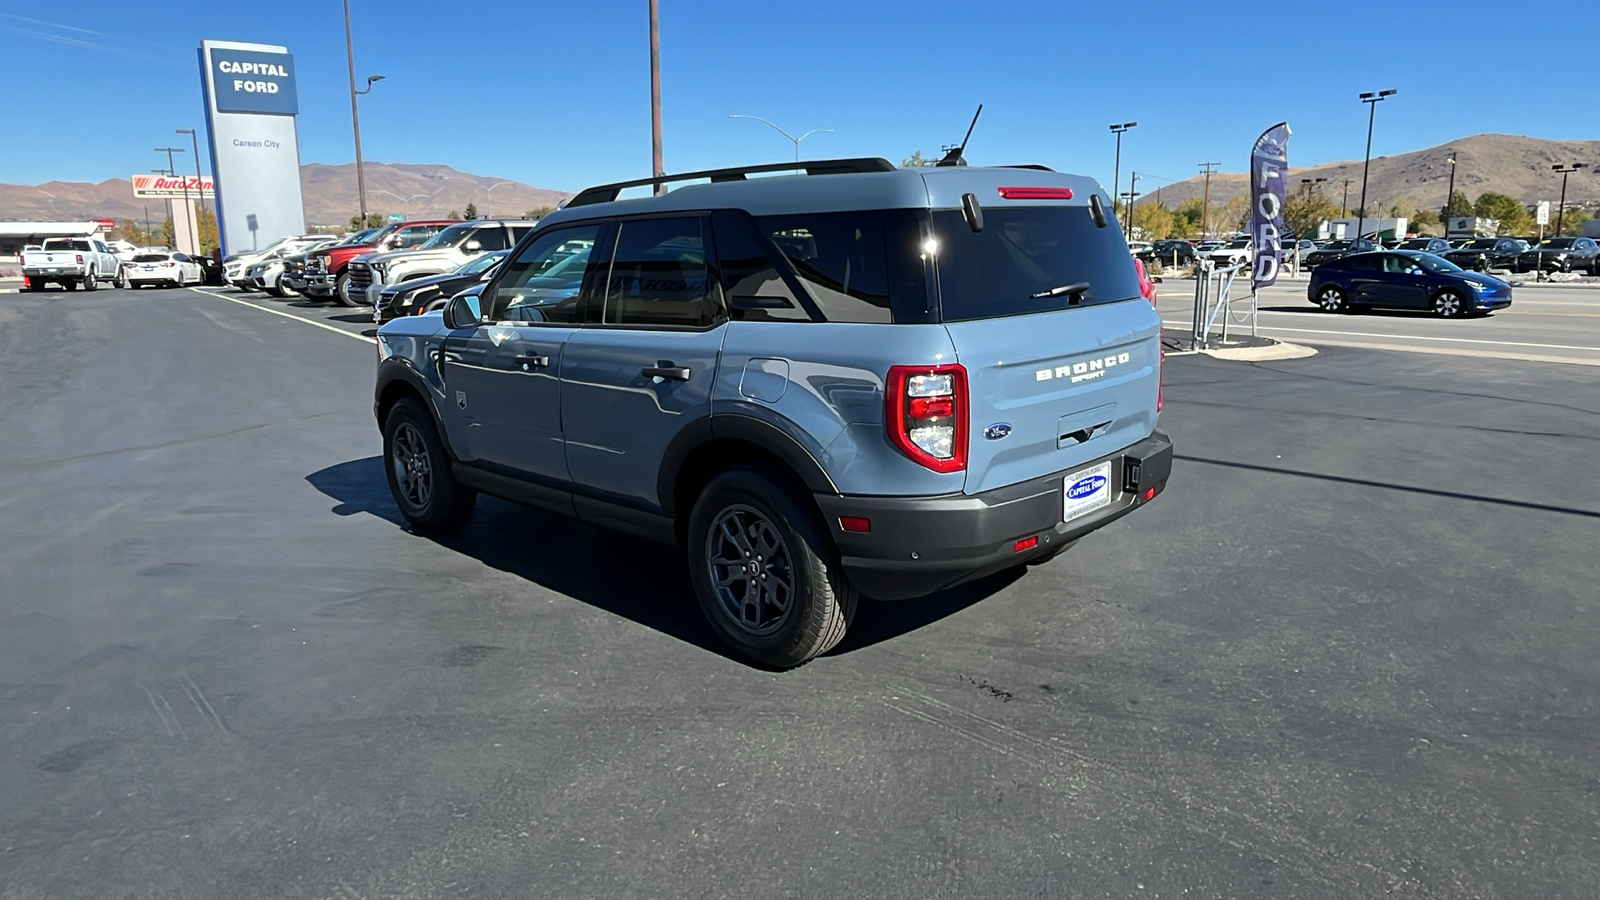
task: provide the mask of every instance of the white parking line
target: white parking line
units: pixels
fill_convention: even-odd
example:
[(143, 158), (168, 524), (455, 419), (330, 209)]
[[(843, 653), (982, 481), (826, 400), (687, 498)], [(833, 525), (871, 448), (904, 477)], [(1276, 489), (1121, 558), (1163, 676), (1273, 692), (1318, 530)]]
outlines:
[[(1314, 334), (1353, 338), (1374, 338), (1392, 341), (1429, 341), (1497, 346), (1588, 351), (1600, 354), (1600, 346), (1564, 345), (1553, 344), (1426, 336), (1406, 334), (1391, 334), (1371, 333), (1337, 330), (1326, 330), (1291, 328), (1276, 326), (1261, 326), (1261, 330)], [(1193, 328), (1193, 322), (1163, 321), (1165, 326), (1180, 330)]]
[(296, 315), (236, 298), (190, 286), (188, 290), (207, 296), (225, 300), (259, 310), (288, 318), (321, 328), (334, 333), (359, 340), (371, 344), (377, 344), (376, 339), (333, 326), (326, 323)]

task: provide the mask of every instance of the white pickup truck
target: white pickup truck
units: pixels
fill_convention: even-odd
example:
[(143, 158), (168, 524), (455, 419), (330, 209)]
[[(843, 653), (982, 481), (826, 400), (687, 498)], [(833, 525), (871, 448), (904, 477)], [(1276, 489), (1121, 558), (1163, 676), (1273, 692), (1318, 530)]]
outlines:
[(118, 287), (125, 287), (126, 283), (121, 261), (104, 242), (93, 238), (47, 238), (38, 250), (24, 250), (22, 264), (25, 290), (41, 291), (50, 283), (60, 284), (68, 291), (76, 290), (80, 284), (87, 290), (96, 290), (102, 281)]

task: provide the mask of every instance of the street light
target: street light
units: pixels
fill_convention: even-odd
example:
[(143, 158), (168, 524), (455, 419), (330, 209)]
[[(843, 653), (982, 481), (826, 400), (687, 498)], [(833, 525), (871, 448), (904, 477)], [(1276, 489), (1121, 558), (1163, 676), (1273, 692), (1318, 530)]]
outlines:
[(353, 53), (353, 42), (350, 19), (349, 0), (344, 0), (343, 6), (347, 45), (347, 58), (349, 70), (349, 79), (358, 183), (358, 193), (361, 221), (361, 227), (366, 227), (367, 215), (366, 195), (359, 125), (359, 118), (357, 96), (370, 92), (373, 83), (384, 79), (384, 75), (374, 75), (367, 78), (366, 89), (357, 90)]
[(1133, 226), (1133, 199), (1140, 195), (1137, 191), (1137, 182), (1139, 177), (1136, 171), (1130, 171), (1130, 188), (1128, 192), (1124, 192), (1123, 196), (1127, 197), (1126, 231), (1130, 233)]
[(1441, 212), (1441, 221), (1444, 237), (1449, 239), (1449, 214), (1453, 199), (1453, 187), (1457, 164), (1455, 152), (1451, 151), (1446, 161), (1450, 167), (1446, 203)]
[(773, 123), (761, 117), (737, 114), (730, 114), (729, 118), (744, 119), (749, 119), (762, 122), (793, 142), (795, 162), (799, 163), (800, 153), (800, 144), (805, 138), (818, 133), (833, 133), (833, 129), (814, 129), (803, 134), (796, 138)]
[(486, 188), (486, 204), (483, 216), (486, 219), (490, 218), (489, 207), (492, 197), (492, 191), (499, 186), (518, 184), (514, 181), (500, 181)]
[(1369, 124), (1362, 182), (1361, 204), (1358, 213), (1358, 224), (1355, 237), (1357, 241), (1361, 240), (1366, 206), (1366, 198), (1371, 145), (1376, 105), (1391, 96), (1397, 94), (1397, 89), (1387, 89), (1377, 92), (1364, 92), (1359, 94), (1359, 99), (1364, 103), (1369, 105)]
[(1585, 167), (1584, 163), (1576, 163), (1572, 164), (1558, 164), (1552, 166), (1552, 170), (1562, 175), (1562, 185), (1558, 207), (1558, 218), (1555, 236), (1560, 237), (1562, 233), (1562, 228), (1567, 181), (1570, 174)]
[[(188, 224), (191, 242), (194, 240), (194, 231), (193, 210), (189, 203), (187, 183), (184, 183), (184, 197), (185, 219)], [(176, 152), (185, 152), (185, 148), (167, 148), (154, 148), (156, 152), (167, 152), (169, 161), (168, 170), (175, 176), (175, 167), (172, 154)], [(198, 255), (197, 249), (191, 244), (186, 252)], [(174, 215), (174, 227), (176, 227), (176, 219)], [(169, 212), (171, 207), (169, 200)]]
[(1116, 151), (1112, 197), (1116, 198), (1118, 189), (1120, 174), (1120, 146), (1123, 133), (1138, 125), (1135, 121), (1121, 124), (1114, 124), (1109, 126), (1110, 131), (1116, 135)]
[[(200, 154), (198, 148), (197, 134), (195, 129), (180, 129), (174, 131), (178, 134), (187, 134), (191, 136), (196, 164), (197, 190), (199, 194), (198, 202), (201, 211), (205, 210), (203, 184), (203, 176), (201, 170)], [(200, 225), (197, 221), (195, 231), (195, 243), (197, 250), (202, 248), (198, 231)], [(219, 227), (219, 240), (220, 238), (220, 222)]]

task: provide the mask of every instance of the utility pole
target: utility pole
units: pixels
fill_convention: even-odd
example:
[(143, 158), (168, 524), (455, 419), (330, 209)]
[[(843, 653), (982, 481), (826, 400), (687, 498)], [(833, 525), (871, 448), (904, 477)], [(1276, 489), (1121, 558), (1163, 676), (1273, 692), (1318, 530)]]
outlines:
[[(662, 129), (660, 101), (661, 88), (660, 71), (659, 10), (657, 0), (649, 0), (649, 29), (652, 135), (652, 167), (653, 177), (664, 177)], [(654, 187), (654, 194), (659, 195), (665, 192), (664, 185), (658, 183)]]
[(1562, 186), (1558, 203), (1558, 215), (1555, 236), (1559, 238), (1562, 234), (1566, 188), (1568, 177), (1571, 173), (1584, 168), (1585, 163), (1577, 163), (1573, 164), (1558, 164), (1552, 166), (1552, 170), (1562, 175)]
[(1114, 212), (1120, 174), (1120, 146), (1123, 133), (1138, 125), (1135, 121), (1126, 123), (1109, 125), (1109, 129), (1116, 135), (1116, 154), (1114, 166), (1114, 176), (1112, 196)]
[(1370, 155), (1375, 116), (1376, 104), (1397, 93), (1397, 89), (1386, 89), (1376, 92), (1364, 92), (1359, 94), (1359, 100), (1369, 106), (1369, 125), (1363, 171), (1361, 201), (1355, 238), (1361, 241), (1367, 204), (1368, 175), (1370, 167)]
[(1128, 229), (1132, 229), (1133, 215), (1134, 211), (1133, 202), (1133, 198), (1139, 196), (1136, 190), (1137, 186), (1138, 176), (1136, 171), (1130, 171), (1130, 188), (1128, 192), (1127, 221)]
[(1453, 187), (1457, 164), (1455, 152), (1451, 151), (1446, 160), (1450, 168), (1446, 202), (1441, 214), (1441, 222), (1444, 238), (1449, 239), (1449, 215), (1451, 206), (1453, 202)]
[(1347, 207), (1348, 191), (1351, 180), (1349, 177), (1343, 179), (1343, 190), (1341, 198), (1341, 208), (1340, 217), (1343, 218), (1347, 215)]
[(1209, 236), (1209, 185), (1211, 176), (1220, 162), (1205, 162), (1200, 165), (1205, 178), (1204, 197), (1202, 211), (1202, 237)]

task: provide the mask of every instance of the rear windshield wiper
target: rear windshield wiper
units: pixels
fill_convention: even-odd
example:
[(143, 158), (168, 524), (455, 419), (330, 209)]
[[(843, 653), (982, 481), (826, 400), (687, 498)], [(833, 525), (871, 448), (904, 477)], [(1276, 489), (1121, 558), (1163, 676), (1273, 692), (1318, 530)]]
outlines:
[(1077, 282), (1051, 288), (1047, 290), (1029, 295), (1029, 299), (1040, 299), (1065, 295), (1082, 295), (1091, 289), (1090, 282)]

